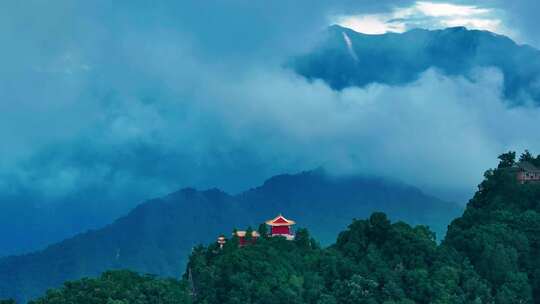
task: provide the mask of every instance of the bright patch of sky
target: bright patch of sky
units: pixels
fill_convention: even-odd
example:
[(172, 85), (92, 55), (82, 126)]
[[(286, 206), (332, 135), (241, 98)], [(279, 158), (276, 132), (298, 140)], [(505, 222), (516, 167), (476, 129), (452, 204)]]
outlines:
[(473, 5), (463, 5), (435, 2), (419, 1), (408, 7), (397, 7), (387, 13), (371, 14), (349, 15), (341, 15), (334, 19), (334, 23), (350, 28), (358, 32), (369, 34), (381, 34), (389, 32), (403, 32), (410, 29), (415, 28), (437, 29), (451, 27), (464, 26), (470, 29), (488, 30), (492, 32), (514, 37), (514, 33), (506, 28), (503, 23), (499, 11), (495, 9), (475, 6)]

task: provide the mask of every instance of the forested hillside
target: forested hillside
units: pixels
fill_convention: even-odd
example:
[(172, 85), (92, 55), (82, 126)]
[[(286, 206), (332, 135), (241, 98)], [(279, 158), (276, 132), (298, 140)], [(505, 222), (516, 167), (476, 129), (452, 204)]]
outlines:
[[(304, 229), (297, 230), (295, 241), (288, 241), (283, 238), (265, 236), (266, 225), (261, 225), (258, 230), (263, 236), (245, 246), (240, 246), (237, 237), (230, 238), (222, 249), (215, 243), (194, 248), (181, 282), (156, 280), (159, 291), (143, 288), (145, 296), (149, 294), (169, 295), (174, 291), (177, 303), (311, 303), (315, 304), (344, 303), (383, 303), (387, 304), (438, 303), (540, 303), (540, 183), (519, 183), (516, 177), (517, 168), (514, 152), (509, 152), (500, 156), (501, 161), (497, 169), (487, 171), (478, 191), (470, 201), (464, 214), (451, 223), (446, 239), (440, 245), (436, 241), (433, 232), (426, 226), (411, 226), (401, 221), (393, 222), (383, 213), (375, 212), (366, 220), (354, 219), (347, 229), (338, 234), (335, 244), (324, 248)], [(123, 282), (137, 275), (121, 272), (112, 272), (97, 280), (85, 280), (68, 283), (61, 289), (50, 292), (33, 303), (71, 303), (75, 298), (81, 303), (105, 303), (95, 299), (104, 299), (103, 293), (109, 296), (107, 303), (127, 303), (129, 295), (121, 292), (130, 287)], [(519, 158), (534, 165), (540, 164), (540, 156), (534, 157), (527, 152)], [(100, 285), (108, 275), (120, 280), (108, 280), (104, 289), (87, 287)], [(149, 299), (139, 303), (154, 303)]]
[(263, 239), (255, 245), (239, 248), (234, 240), (221, 251), (215, 246), (197, 248), (191, 258), (188, 270), (192, 273), (195, 303), (395, 303), (472, 303), (476, 300), (486, 301), (490, 299), (489, 287), (474, 271), (470, 265), (452, 252), (438, 247), (429, 229), (423, 226), (412, 227), (402, 222), (392, 224), (384, 214), (376, 213), (366, 220), (355, 220), (348, 229), (340, 234), (335, 245), (322, 250), (305, 230), (299, 232), (295, 241), (291, 242), (281, 239)]
[[(500, 156), (500, 163), (497, 169), (487, 171), (477, 193), (469, 203), (464, 215), (451, 223), (446, 239), (440, 246), (434, 240), (433, 233), (425, 226), (412, 227), (402, 222), (391, 223), (383, 213), (374, 213), (368, 220), (354, 220), (347, 230), (340, 233), (334, 245), (321, 249), (305, 230), (299, 232), (296, 240), (292, 243), (281, 239), (263, 239), (252, 246), (238, 248), (235, 239), (221, 251), (215, 245), (197, 248), (191, 257), (188, 269), (193, 282), (192, 287), (198, 296), (194, 298), (196, 303), (441, 303), (540, 303), (540, 186), (539, 182), (519, 183), (516, 177), (517, 170), (514, 151)], [(540, 156), (534, 157), (526, 151), (518, 160), (540, 166)]]
[(153, 276), (147, 275), (142, 276), (130, 271), (110, 271), (103, 274), (98, 278), (94, 279), (84, 279), (72, 282), (67, 282), (62, 290), (50, 290), (44, 297), (34, 301), (30, 301), (30, 304), (63, 303), (92, 304), (139, 304), (148, 303), (165, 304), (190, 303), (191, 299), (186, 287), (186, 282), (170, 279), (159, 279)]
[[(530, 183), (520, 184), (516, 182), (515, 173), (512, 167), (515, 163), (515, 153), (511, 152), (500, 156), (501, 161), (498, 169), (487, 171), (485, 175), (486, 179), (480, 186), (481, 190), (476, 193), (474, 197), (469, 203), (463, 216), (453, 221), (449, 228), (447, 236), (444, 242), (444, 246), (452, 248), (470, 261), (480, 276), (488, 281), (493, 290), (496, 297), (497, 303), (529, 303), (532, 295), (535, 303), (540, 303), (540, 183)], [(527, 152), (520, 157), (520, 161), (527, 161), (540, 168), (540, 156), (534, 158)], [(523, 298), (523, 302), (517, 300)]]

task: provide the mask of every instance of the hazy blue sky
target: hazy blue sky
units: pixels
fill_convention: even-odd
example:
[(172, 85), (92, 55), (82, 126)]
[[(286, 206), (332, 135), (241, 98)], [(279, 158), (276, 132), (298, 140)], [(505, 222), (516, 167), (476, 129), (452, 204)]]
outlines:
[(481, 178), (483, 170), (493, 165), (497, 154), (509, 148), (540, 150), (537, 132), (528, 127), (540, 121), (540, 109), (531, 107), (507, 108), (501, 98), (501, 74), (495, 69), (480, 70), (473, 79), (445, 77), (432, 69), (412, 85), (396, 87), (380, 84), (337, 92), (320, 82), (310, 83), (281, 66), (288, 56), (308, 50), (328, 25), (337, 21), (365, 32), (401, 31), (418, 26), (429, 28), (460, 25), (496, 31), (524, 43), (540, 47), (537, 1), (456, 1), (452, 2), (404, 1), (36, 1), (1, 1), (0, 10), (0, 195), (14, 201), (23, 193), (37, 203), (62, 201), (75, 196), (78, 200), (122, 202), (160, 195), (184, 186), (217, 187), (234, 192), (257, 184), (270, 175), (325, 166), (337, 174), (358, 173), (391, 176), (436, 192), (471, 191)]

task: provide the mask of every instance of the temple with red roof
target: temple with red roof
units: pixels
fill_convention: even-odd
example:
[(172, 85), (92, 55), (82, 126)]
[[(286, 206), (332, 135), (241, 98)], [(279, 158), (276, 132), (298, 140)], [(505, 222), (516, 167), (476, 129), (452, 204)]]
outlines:
[[(272, 219), (264, 222), (271, 227), (270, 231), (267, 236), (274, 237), (278, 236), (286, 238), (288, 240), (294, 240), (295, 236), (292, 226), (296, 224), (296, 222), (287, 218), (280, 214)], [(238, 237), (239, 246), (241, 247), (252, 244), (255, 244), (261, 235), (256, 231), (251, 231), (251, 235), (249, 236), (247, 231), (241, 230), (236, 230), (232, 233), (233, 237)], [(227, 241), (224, 235), (220, 235), (217, 239), (217, 243), (222, 250)]]
[(284, 237), (289, 240), (294, 240), (294, 234), (292, 228), (292, 226), (296, 224), (295, 221), (287, 219), (282, 215), (280, 214), (273, 219), (266, 221), (267, 225), (271, 226), (270, 236), (274, 237), (275, 236), (280, 236)]

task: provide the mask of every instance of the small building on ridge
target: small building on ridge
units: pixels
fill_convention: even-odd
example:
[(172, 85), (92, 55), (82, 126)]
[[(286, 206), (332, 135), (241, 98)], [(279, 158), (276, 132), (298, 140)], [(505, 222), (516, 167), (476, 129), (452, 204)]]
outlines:
[(282, 215), (280, 214), (273, 219), (266, 221), (267, 225), (271, 226), (270, 236), (274, 237), (275, 236), (280, 236), (284, 237), (288, 240), (294, 240), (294, 233), (291, 227), (297, 223), (292, 220), (287, 219)]
[(540, 169), (535, 166), (531, 163), (527, 161), (520, 161), (513, 166), (516, 171), (517, 180), (522, 184), (530, 182), (540, 182)]
[[(273, 237), (283, 237), (287, 240), (294, 240), (295, 236), (292, 226), (296, 224), (296, 222), (287, 218), (280, 214), (272, 219), (264, 222), (271, 227), (270, 232), (264, 236)], [(251, 236), (247, 238), (247, 231), (243, 230), (235, 230), (231, 235), (238, 238), (238, 245), (241, 247), (252, 244), (255, 244), (261, 236), (259, 232), (254, 230), (251, 232)], [(217, 244), (221, 250), (227, 242), (227, 240), (224, 235), (220, 235), (217, 239)]]

